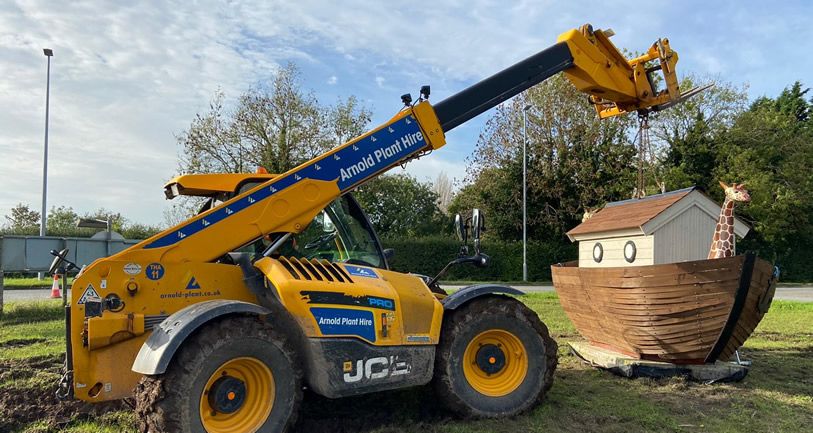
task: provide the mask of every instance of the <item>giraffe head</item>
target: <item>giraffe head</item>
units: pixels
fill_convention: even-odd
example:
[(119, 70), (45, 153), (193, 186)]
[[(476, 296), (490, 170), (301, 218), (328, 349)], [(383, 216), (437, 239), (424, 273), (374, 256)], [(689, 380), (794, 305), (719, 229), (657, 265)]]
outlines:
[(583, 223), (590, 219), (598, 210), (597, 208), (592, 209), (592, 211), (589, 207), (585, 207), (585, 211), (583, 215), (582, 222)]
[(748, 191), (744, 189), (745, 182), (738, 185), (734, 183), (730, 186), (719, 180), (719, 184), (723, 187), (727, 198), (734, 201), (745, 202), (749, 202), (751, 199)]

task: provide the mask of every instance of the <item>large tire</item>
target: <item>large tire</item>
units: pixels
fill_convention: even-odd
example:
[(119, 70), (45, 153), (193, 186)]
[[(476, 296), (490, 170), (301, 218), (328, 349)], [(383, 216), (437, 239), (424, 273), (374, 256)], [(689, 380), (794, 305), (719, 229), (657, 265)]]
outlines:
[[(302, 396), (302, 371), (295, 352), (284, 335), (254, 317), (237, 316), (223, 319), (206, 325), (186, 340), (175, 355), (164, 374), (144, 377), (135, 389), (136, 410), (140, 431), (153, 433), (168, 432), (196, 433), (201, 432), (286, 432), (295, 423)], [(214, 396), (220, 396), (220, 400), (212, 403)]]
[(458, 415), (465, 418), (495, 418), (515, 415), (530, 410), (542, 402), (553, 381), (553, 375), (558, 361), (557, 354), (558, 346), (536, 314), (522, 303), (510, 297), (496, 295), (475, 299), (448, 313), (444, 320), (436, 355), (433, 385), (441, 402)]

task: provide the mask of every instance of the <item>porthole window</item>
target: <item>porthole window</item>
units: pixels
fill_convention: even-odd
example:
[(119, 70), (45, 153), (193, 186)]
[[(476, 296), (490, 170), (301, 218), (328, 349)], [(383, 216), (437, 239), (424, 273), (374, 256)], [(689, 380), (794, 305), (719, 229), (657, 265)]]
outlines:
[(636, 244), (632, 241), (627, 241), (624, 247), (624, 256), (627, 262), (630, 263), (634, 262), (637, 252)]
[(602, 261), (603, 255), (603, 248), (601, 244), (602, 243), (596, 243), (593, 248), (593, 258), (595, 262), (599, 263)]

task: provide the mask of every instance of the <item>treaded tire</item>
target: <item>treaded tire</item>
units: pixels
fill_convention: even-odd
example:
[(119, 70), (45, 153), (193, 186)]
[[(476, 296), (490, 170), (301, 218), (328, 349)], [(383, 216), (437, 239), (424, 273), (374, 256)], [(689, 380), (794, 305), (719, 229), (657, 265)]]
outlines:
[(200, 399), (208, 379), (222, 365), (232, 359), (243, 357), (252, 357), (263, 362), (272, 371), (275, 387), (274, 403), (266, 422), (256, 431), (263, 432), (287, 432), (295, 422), (302, 397), (302, 371), (296, 353), (284, 335), (256, 318), (245, 316), (232, 316), (205, 325), (183, 343), (163, 375), (144, 376), (135, 389), (136, 413), (140, 431), (153, 433), (174, 432), (194, 433), (205, 432), (200, 415)]
[[(448, 313), (443, 323), (436, 355), (433, 385), (441, 402), (457, 415), (466, 418), (496, 418), (510, 416), (525, 412), (535, 407), (543, 401), (553, 382), (553, 375), (558, 362), (556, 342), (550, 337), (547, 328), (533, 311), (517, 300), (506, 296), (494, 295), (475, 299)], [(527, 354), (527, 372), (517, 388), (502, 396), (494, 397), (486, 395), (473, 388), (466, 377), (462, 363), (467, 346), (480, 333), (495, 329), (508, 331), (519, 338)]]

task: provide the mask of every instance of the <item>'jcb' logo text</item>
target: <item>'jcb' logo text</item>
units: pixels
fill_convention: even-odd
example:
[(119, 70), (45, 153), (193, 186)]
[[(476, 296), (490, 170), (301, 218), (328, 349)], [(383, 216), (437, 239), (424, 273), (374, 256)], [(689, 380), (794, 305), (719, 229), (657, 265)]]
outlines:
[(405, 361), (400, 361), (397, 356), (390, 356), (389, 358), (385, 357), (377, 357), (366, 360), (359, 360), (355, 362), (355, 369), (351, 360), (344, 363), (344, 373), (343, 377), (345, 382), (350, 383), (360, 382), (363, 378), (370, 380), (375, 380), (393, 376), (408, 374), (412, 371), (409, 363)]

